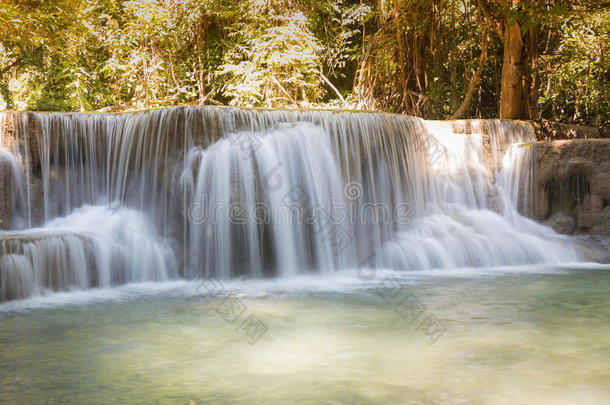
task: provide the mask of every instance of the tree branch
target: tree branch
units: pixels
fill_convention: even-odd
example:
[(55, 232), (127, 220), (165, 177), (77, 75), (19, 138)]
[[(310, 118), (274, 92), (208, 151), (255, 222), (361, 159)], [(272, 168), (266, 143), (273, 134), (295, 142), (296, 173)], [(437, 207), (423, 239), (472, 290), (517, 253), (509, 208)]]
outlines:
[(278, 87), (288, 98), (293, 104), (298, 106), (297, 102), (293, 99), (293, 98), (281, 84), (278, 79), (274, 76), (272, 76), (272, 78), (275, 83)]
[(485, 16), (488, 21), (490, 26), (501, 39), (503, 38), (503, 32), (502, 25), (499, 18), (495, 16), (491, 6), (487, 2), (486, 0), (479, 0), (478, 3), (481, 10)]
[(321, 77), (337, 95), (342, 103), (345, 104), (345, 100), (344, 99), (338, 90), (324, 74), (320, 70), (320, 75)]
[(483, 35), (481, 48), (481, 54), (478, 68), (471, 80), (468, 87), (465, 97), (461, 104), (456, 111), (449, 119), (457, 119), (462, 117), (468, 108), (477, 86), (479, 84), (484, 67), (487, 55), (487, 45), (486, 34), (484, 31)]
[(0, 77), (2, 76), (12, 68), (21, 63), (21, 58), (18, 58), (12, 62), (7, 66), (6, 66), (0, 70)]

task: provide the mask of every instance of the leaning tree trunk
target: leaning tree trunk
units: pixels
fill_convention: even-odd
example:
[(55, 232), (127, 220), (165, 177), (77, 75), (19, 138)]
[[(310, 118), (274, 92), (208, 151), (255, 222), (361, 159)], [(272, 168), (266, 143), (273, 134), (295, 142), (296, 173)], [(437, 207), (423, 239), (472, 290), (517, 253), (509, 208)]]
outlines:
[(500, 118), (505, 119), (515, 119), (522, 118), (523, 75), (524, 74), (523, 57), (524, 46), (519, 24), (515, 22), (510, 25), (505, 21), (502, 40), (504, 47), (501, 84), (500, 107)]

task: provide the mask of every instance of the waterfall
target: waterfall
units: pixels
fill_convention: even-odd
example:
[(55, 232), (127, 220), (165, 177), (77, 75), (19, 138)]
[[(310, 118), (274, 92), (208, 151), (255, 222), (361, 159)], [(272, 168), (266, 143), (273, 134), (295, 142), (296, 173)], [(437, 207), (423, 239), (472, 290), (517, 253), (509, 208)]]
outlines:
[[(332, 152), (330, 139), (324, 131), (311, 124), (300, 123), (288, 126), (284, 125), (264, 132), (233, 133), (205, 149), (195, 147), (189, 153), (186, 166), (181, 177), (185, 193), (191, 197), (187, 201), (190, 208), (189, 220), (185, 225), (189, 230), (189, 251), (194, 255), (189, 261), (196, 275), (229, 277), (239, 275), (263, 276), (265, 271), (273, 268), (285, 275), (294, 275), (304, 270), (315, 268), (328, 271), (347, 263), (344, 252), (334, 256), (330, 244), (313, 235), (315, 225), (313, 216), (321, 217), (310, 211), (316, 208), (325, 208), (328, 201), (345, 205), (341, 173)], [(327, 225), (336, 229), (342, 225), (351, 230), (347, 221), (339, 223), (333, 221)]]
[(40, 294), (46, 289), (55, 290), (74, 288), (108, 287), (131, 282), (139, 282), (151, 280), (162, 281), (176, 276), (176, 264), (173, 253), (158, 237), (152, 236), (153, 232), (138, 212), (127, 208), (113, 209), (101, 206), (83, 206), (67, 216), (53, 219), (43, 227), (22, 231), (10, 232), (0, 237), (0, 301)]
[[(526, 146), (535, 139), (531, 127), (504, 121), (474, 121), (469, 134), (455, 134), (451, 122), (426, 122), (426, 126), (430, 137), (442, 153), (438, 156), (429, 155), (429, 180), (426, 212), (409, 225), (397, 231), (394, 238), (385, 245), (381, 255), (383, 263), (390, 268), (407, 269), (423, 269), (517, 265), (536, 263), (557, 263), (575, 260), (576, 256), (571, 248), (560, 242), (562, 238), (549, 229), (518, 214), (517, 207), (524, 196), (519, 184), (530, 180), (528, 169), (531, 163), (527, 161)], [(483, 125), (488, 127), (491, 156), (486, 158)], [(486, 164), (486, 159), (490, 159), (492, 164)]]
[(0, 212), (6, 213), (1, 217), (6, 217), (8, 224), (0, 224), (0, 227), (19, 229), (25, 227), (26, 207), (26, 202), (20, 165), (15, 156), (8, 150), (0, 146), (0, 196), (3, 196), (0, 200)]
[(358, 112), (267, 110), (213, 107), (179, 107), (120, 114), (33, 113), (0, 114), (0, 139), (7, 149), (0, 150), (0, 175), (17, 185), (0, 197), (11, 200), (10, 229), (0, 233), (0, 301), (73, 288), (105, 287), (129, 282), (178, 278), (292, 276), (307, 273), (324, 273), (365, 266), (380, 266), (398, 270), (417, 270), (571, 262), (579, 260), (570, 239), (526, 218), (532, 163), (529, 145), (535, 140), (531, 125), (501, 120), (429, 121), (399, 115)]

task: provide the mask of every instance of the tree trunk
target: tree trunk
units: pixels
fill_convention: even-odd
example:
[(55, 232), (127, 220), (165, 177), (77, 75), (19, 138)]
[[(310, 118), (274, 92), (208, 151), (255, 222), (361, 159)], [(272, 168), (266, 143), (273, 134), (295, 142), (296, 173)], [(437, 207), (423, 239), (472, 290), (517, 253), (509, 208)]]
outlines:
[(528, 33), (526, 38), (527, 50), (527, 63), (524, 63), (525, 69), (523, 109), (523, 114), (526, 119), (533, 120), (537, 119), (537, 104), (539, 95), (540, 81), (540, 76), (538, 72), (538, 30), (535, 28), (531, 28)]
[(511, 25), (505, 21), (502, 40), (504, 46), (501, 85), (500, 108), (500, 119), (517, 119), (522, 118), (523, 74), (523, 54), (524, 46), (519, 24), (515, 22)]

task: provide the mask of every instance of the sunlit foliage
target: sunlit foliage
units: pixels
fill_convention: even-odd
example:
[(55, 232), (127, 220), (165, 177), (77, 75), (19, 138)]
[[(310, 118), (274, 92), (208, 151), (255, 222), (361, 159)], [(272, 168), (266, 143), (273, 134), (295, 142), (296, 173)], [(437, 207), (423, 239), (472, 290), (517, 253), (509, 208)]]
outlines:
[(518, 0), (514, 8), (498, 0), (59, 0), (5, 0), (0, 7), (0, 108), (18, 109), (91, 111), (103, 108), (130, 109), (189, 103), (276, 107), (291, 106), (333, 106), (401, 112), (433, 118), (446, 118), (453, 115), (466, 97), (465, 117), (492, 117), (498, 114), (504, 48), (500, 22), (517, 22), (527, 42), (524, 46), (528, 65), (524, 67), (524, 78), (538, 107), (534, 117), (579, 122), (608, 123), (609, 30), (607, 1)]
[(541, 96), (539, 102), (541, 113), (555, 120), (574, 121), (587, 120), (610, 124), (610, 90), (609, 85), (610, 76), (610, 9), (574, 15), (562, 22), (554, 52), (542, 58), (542, 69), (544, 73)]
[(288, 104), (295, 104), (299, 101), (319, 101), (322, 91), (321, 71), (322, 67), (321, 53), (323, 49), (319, 41), (309, 28), (309, 22), (303, 13), (297, 10), (283, 12), (281, 2), (271, 4), (247, 4), (243, 6), (243, 18), (238, 24), (238, 29), (229, 34), (231, 45), (225, 54), (218, 73), (220, 83), (224, 82), (223, 95), (230, 99), (231, 104), (250, 106), (280, 106)]

